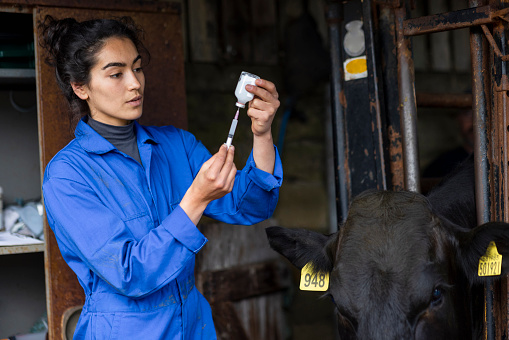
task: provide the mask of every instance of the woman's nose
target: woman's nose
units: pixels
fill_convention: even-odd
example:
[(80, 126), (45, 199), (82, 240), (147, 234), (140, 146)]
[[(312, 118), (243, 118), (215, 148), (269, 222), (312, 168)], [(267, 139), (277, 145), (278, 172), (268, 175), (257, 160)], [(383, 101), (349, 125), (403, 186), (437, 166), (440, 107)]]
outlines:
[(130, 90), (135, 90), (141, 88), (143, 74), (139, 73), (136, 73), (132, 71), (131, 70), (128, 85)]

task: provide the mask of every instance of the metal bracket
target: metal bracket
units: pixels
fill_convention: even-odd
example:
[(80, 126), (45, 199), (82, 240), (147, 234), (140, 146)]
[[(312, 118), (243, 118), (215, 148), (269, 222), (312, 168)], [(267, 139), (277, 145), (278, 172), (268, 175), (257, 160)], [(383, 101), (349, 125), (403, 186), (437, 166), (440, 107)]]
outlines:
[(481, 27), (484, 33), (484, 34), (492, 48), (496, 56), (500, 58), (503, 61), (508, 61), (509, 59), (509, 55), (503, 55), (501, 51), (488, 28), (485, 24), (482, 24)]
[[(508, 61), (509, 59), (509, 55), (503, 55), (501, 51), (491, 33), (489, 29), (486, 25), (481, 25), (481, 27), (483, 31), (486, 38), (493, 49), (495, 55), (502, 61)], [(502, 75), (500, 80), (500, 84), (495, 86), (495, 90), (498, 91), (508, 91), (509, 89), (509, 80), (508, 75)]]
[(509, 8), (506, 8), (499, 10), (492, 13), (491, 17), (494, 19), (496, 18), (509, 22)]

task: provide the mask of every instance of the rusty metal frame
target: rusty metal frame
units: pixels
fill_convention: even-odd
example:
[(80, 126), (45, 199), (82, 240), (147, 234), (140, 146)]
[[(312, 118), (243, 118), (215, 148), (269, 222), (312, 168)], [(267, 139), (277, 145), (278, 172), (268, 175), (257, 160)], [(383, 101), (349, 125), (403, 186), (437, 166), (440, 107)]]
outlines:
[[(507, 152), (509, 99), (505, 91), (509, 91), (509, 80), (505, 63), (509, 58), (505, 49), (506, 37), (502, 28), (504, 23), (509, 22), (509, 9), (498, 0), (470, 0), (468, 9), (417, 18), (409, 18), (409, 8), (413, 5), (413, 0), (363, 0), (371, 3), (376, 3), (380, 9), (377, 28), (381, 31), (383, 48), (390, 44), (389, 52), (382, 52), (381, 57), (389, 67), (397, 63), (397, 72), (391, 68), (383, 78), (384, 85), (388, 89), (394, 89), (397, 82), (397, 90), (387, 91), (384, 97), (388, 108), (399, 112), (400, 121), (396, 131), (391, 131), (395, 119), (391, 116), (386, 127), (389, 140), (390, 164), (393, 188), (420, 191), (416, 126), (417, 105), (436, 107), (472, 107), (474, 114), (475, 163), (477, 216), (479, 224), (487, 222), (494, 216), (501, 220), (509, 218), (508, 206), (505, 195), (509, 192), (507, 180), (508, 165)], [(472, 95), (461, 94), (453, 96), (421, 93), (416, 96), (415, 89), (415, 78), (410, 37), (419, 35), (458, 29), (470, 28), (470, 45), (472, 64)], [(485, 286), (484, 339), (504, 339), (507, 334), (507, 307), (507, 280), (503, 280), (506, 287), (495, 287), (492, 283)], [(342, 94), (341, 74), (333, 75), (333, 95), (339, 97), (337, 103), (345, 100)], [(332, 61), (341, 62), (341, 55), (331, 47)], [(339, 106), (335, 110), (336, 117), (345, 117)], [(344, 162), (338, 163), (336, 158), (336, 170), (346, 167)], [(339, 24), (336, 16), (333, 23), (329, 17), (329, 27)], [(350, 181), (341, 181), (339, 185), (348, 186)], [(493, 64), (493, 74), (486, 72)], [(336, 136), (344, 136), (336, 129)], [(493, 34), (487, 25), (493, 25)], [(348, 171), (344, 178), (350, 179)], [(338, 127), (344, 129), (342, 121)], [(332, 70), (342, 69), (340, 65)], [(391, 78), (396, 72), (398, 77)], [(493, 52), (489, 53), (490, 44)], [(498, 114), (491, 114), (493, 109)], [(344, 201), (337, 196), (338, 201)]]
[(416, 95), (416, 101), (417, 107), (429, 107), (452, 108), (472, 108), (472, 104), (473, 100), (471, 94), (465, 94), (451, 93), (443, 94), (422, 92), (418, 92)]
[[(381, 32), (383, 46), (394, 44), (387, 52), (382, 52), (381, 57), (390, 66), (397, 61), (397, 73), (392, 69), (382, 78), (387, 89), (394, 89), (397, 82), (397, 90), (387, 91), (384, 97), (387, 107), (395, 111), (397, 102), (400, 120), (397, 131), (391, 131), (395, 119), (390, 117), (388, 127), (390, 164), (393, 188), (420, 191), (420, 185), (416, 125), (417, 115), (417, 106), (472, 108), (474, 115), (474, 126), (476, 182), (476, 199), (478, 224), (494, 220), (509, 220), (509, 206), (506, 201), (509, 190), (508, 176), (509, 100), (509, 77), (506, 63), (509, 59), (509, 53), (506, 49), (505, 25), (509, 20), (509, 9), (503, 0), (469, 0), (469, 8), (461, 10), (416, 18), (409, 18), (409, 9), (413, 5), (413, 0), (363, 0), (379, 6), (378, 28)], [(415, 77), (410, 37), (415, 36), (464, 28), (470, 28), (470, 49), (472, 64), (472, 95), (459, 94), (454, 96), (421, 93), (415, 96)], [(485, 287), (484, 339), (501, 339), (507, 337), (508, 312), (507, 293), (509, 288), (506, 277), (502, 282), (502, 288), (489, 282)], [(333, 95), (344, 101), (342, 94), (341, 74), (333, 75)], [(331, 56), (333, 61), (341, 62), (341, 55), (331, 47)], [(351, 174), (347, 173), (347, 181), (341, 181), (338, 185), (349, 186)], [(335, 113), (337, 117), (343, 117), (342, 108), (338, 106)], [(346, 167), (345, 162), (338, 163), (336, 158), (337, 170)], [(336, 122), (336, 127), (344, 130), (343, 122)], [(339, 24), (329, 20), (329, 27)], [(335, 136), (344, 136), (338, 129)], [(390, 78), (393, 73), (398, 78)], [(493, 26), (492, 31), (487, 25)], [(342, 68), (338, 66), (332, 70)]]
[(492, 14), (496, 11), (490, 6), (486, 6), (476, 7), (467, 9), (416, 18), (408, 19), (404, 21), (403, 28), (405, 36), (413, 36), (458, 29), (471, 27), (483, 24), (490, 24), (499, 17)]
[[(404, 20), (401, 28), (405, 37), (464, 28), (471, 28), (470, 41), (472, 68), (473, 92), (472, 105), (474, 116), (474, 130), (475, 148), (474, 159), (476, 171), (476, 196), (478, 223), (482, 224), (491, 220), (493, 215), (498, 220), (505, 220), (507, 207), (505, 200), (507, 181), (507, 114), (509, 110), (509, 102), (506, 91), (509, 90), (509, 82), (505, 62), (509, 60), (505, 47), (506, 40), (504, 23), (509, 21), (509, 8), (502, 8), (500, 0), (491, 0), (488, 6), (484, 0), (469, 0), (470, 9)], [(485, 284), (484, 338), (489, 340), (506, 338), (507, 334), (507, 279), (502, 279), (505, 288), (497, 286), (492, 282)], [(412, 71), (411, 65), (406, 64), (407, 60), (398, 57), (400, 61), (399, 71), (403, 73), (402, 67), (408, 68)], [(401, 23), (401, 17), (405, 15), (402, 8), (396, 10), (400, 16), (397, 23)], [(492, 59), (489, 61), (489, 44), (493, 50)], [(493, 24), (493, 33), (488, 29), (487, 24)], [(404, 42), (403, 38), (399, 37), (399, 41)], [(493, 74), (485, 71), (491, 69)]]

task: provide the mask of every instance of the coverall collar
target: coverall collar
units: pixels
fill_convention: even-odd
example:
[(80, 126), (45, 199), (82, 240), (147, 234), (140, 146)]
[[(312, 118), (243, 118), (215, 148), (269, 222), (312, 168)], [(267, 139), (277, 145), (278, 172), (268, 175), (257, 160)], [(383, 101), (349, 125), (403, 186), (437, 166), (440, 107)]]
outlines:
[[(79, 122), (75, 130), (75, 136), (82, 148), (88, 152), (99, 154), (103, 154), (116, 149), (113, 145), (101, 136), (92, 128), (86, 123), (88, 117), (84, 116)], [(134, 120), (134, 127), (137, 138), (138, 141), (142, 143), (151, 143), (158, 144), (158, 141), (137, 122)]]

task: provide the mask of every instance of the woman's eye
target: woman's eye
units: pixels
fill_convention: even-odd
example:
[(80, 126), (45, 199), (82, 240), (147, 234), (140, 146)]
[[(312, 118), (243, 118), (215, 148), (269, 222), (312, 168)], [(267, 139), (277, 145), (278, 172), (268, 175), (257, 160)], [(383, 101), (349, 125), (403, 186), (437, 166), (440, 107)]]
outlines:
[(143, 71), (143, 70), (140, 66), (139, 68), (135, 68), (134, 71), (135, 73), (139, 73)]
[(443, 290), (440, 288), (435, 288), (432, 293), (431, 299), (431, 303), (436, 305), (437, 304), (442, 300), (443, 294)]
[(121, 75), (121, 73), (117, 73), (109, 76), (112, 78), (119, 78)]

